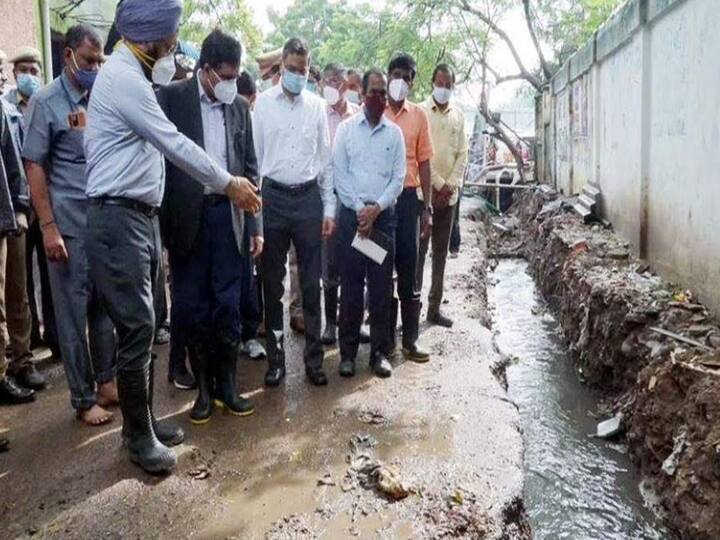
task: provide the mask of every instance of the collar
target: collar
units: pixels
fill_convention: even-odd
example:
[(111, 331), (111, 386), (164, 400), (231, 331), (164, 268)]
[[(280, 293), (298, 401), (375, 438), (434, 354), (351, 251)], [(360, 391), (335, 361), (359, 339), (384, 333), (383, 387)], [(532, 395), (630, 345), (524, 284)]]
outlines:
[(388, 102), (386, 106), (386, 113), (392, 114), (394, 118), (395, 117), (399, 116), (402, 112), (408, 112), (410, 111), (410, 107), (408, 99), (406, 98), (403, 103), (402, 107), (400, 109), (396, 115), (394, 111), (391, 107), (389, 101)]
[(130, 49), (124, 42), (119, 41), (116, 49), (111, 56), (111, 58), (117, 54), (121, 58), (127, 63), (134, 69), (140, 73), (146, 78), (144, 73), (143, 68), (141, 63), (135, 55)]
[(335, 115), (340, 117), (344, 119), (348, 118), (354, 115), (359, 109), (353, 104), (346, 100), (345, 103), (346, 104), (345, 111), (342, 115), (336, 111), (332, 106), (326, 105), (327, 109), (329, 115)]
[(73, 83), (71, 79), (67, 73), (65, 69), (63, 69), (60, 76), (62, 83), (68, 94), (72, 102), (77, 105), (81, 103), (87, 96), (87, 91), (81, 92)]
[(385, 114), (381, 115), (379, 123), (374, 127), (370, 126), (364, 111), (364, 107), (361, 107), (357, 115), (358, 119), (357, 121), (358, 125), (366, 124), (370, 129), (374, 132), (389, 125), (389, 121)]
[(432, 96), (427, 97), (426, 105), (428, 109), (434, 112), (437, 112), (441, 114), (449, 114), (454, 108), (453, 100), (451, 99), (448, 104), (445, 110), (441, 110)]
[[(286, 99), (290, 104), (290, 101), (287, 97), (282, 87), (282, 83), (281, 81), (276, 85), (270, 88), (271, 95), (277, 100)], [(298, 102), (302, 101), (306, 91), (304, 88), (299, 95), (295, 97), (292, 103)]]
[(221, 102), (210, 99), (205, 90), (202, 84), (201, 79), (200, 72), (198, 71), (195, 76), (197, 80), (197, 85), (199, 90), (199, 94), (201, 103), (207, 104), (209, 106), (215, 108), (219, 108), (223, 105)]

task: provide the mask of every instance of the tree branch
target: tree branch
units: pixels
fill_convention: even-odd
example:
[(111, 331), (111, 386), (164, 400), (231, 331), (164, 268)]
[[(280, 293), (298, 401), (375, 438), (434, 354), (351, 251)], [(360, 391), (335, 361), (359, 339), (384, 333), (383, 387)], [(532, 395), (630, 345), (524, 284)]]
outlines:
[(523, 4), (527, 26), (530, 35), (538, 55), (540, 62), (546, 81), (549, 81), (552, 77), (552, 72), (545, 58), (539, 43), (532, 21), (530, 4), (530, 0), (523, 0)]
[(527, 80), (537, 91), (542, 91), (543, 82), (527, 70), (516, 48), (507, 33), (494, 22), (494, 21), (481, 11), (469, 4), (468, 0), (460, 0), (460, 8), (464, 11), (473, 15), (478, 18), (490, 28), (508, 47), (518, 67), (523, 79)]

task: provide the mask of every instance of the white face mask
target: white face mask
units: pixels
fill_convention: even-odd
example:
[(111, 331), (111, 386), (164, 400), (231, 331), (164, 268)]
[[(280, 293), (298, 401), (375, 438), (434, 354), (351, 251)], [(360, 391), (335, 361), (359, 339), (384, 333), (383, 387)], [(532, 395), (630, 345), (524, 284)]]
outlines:
[(341, 96), (340, 92), (336, 89), (330, 86), (325, 86), (323, 89), (323, 96), (329, 106), (334, 107), (340, 100)]
[(409, 93), (409, 87), (407, 83), (402, 79), (395, 79), (390, 82), (389, 87), (389, 93), (391, 98), (396, 102), (402, 102), (408, 97)]
[(157, 60), (154, 65), (152, 71), (152, 82), (158, 85), (164, 86), (170, 83), (174, 78), (176, 71), (176, 67), (174, 53), (171, 53)]
[(433, 92), (433, 97), (437, 103), (443, 105), (448, 103), (452, 95), (452, 90), (445, 88), (438, 87), (434, 87)]
[(213, 91), (217, 100), (224, 104), (229, 105), (233, 103), (237, 95), (237, 83), (235, 79), (227, 80), (221, 79), (215, 70), (211, 70), (214, 76), (220, 81), (214, 86)]
[(356, 104), (356, 105), (360, 103), (360, 96), (358, 92), (354, 90), (348, 90), (346, 93), (346, 99), (351, 103)]

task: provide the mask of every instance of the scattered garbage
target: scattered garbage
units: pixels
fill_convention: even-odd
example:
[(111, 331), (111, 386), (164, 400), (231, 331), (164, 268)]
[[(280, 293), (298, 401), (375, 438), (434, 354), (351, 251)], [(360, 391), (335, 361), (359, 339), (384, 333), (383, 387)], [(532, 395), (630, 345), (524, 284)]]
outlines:
[(623, 418), (622, 414), (619, 414), (614, 417), (598, 424), (596, 432), (596, 436), (599, 438), (606, 439), (613, 438), (623, 433)]
[(317, 483), (319, 487), (320, 486), (336, 486), (336, 482), (333, 479), (331, 474), (330, 473), (326, 473), (323, 477), (319, 479)]
[(674, 445), (672, 453), (663, 461), (662, 468), (663, 472), (669, 476), (673, 476), (675, 473), (679, 465), (681, 457), (687, 446), (687, 431), (684, 427), (679, 434), (674, 439)]
[(374, 425), (383, 425), (387, 423), (387, 418), (383, 414), (376, 410), (365, 410), (358, 416), (358, 420), (365, 424)]
[(204, 480), (210, 477), (211, 473), (208, 467), (204, 465), (195, 468), (189, 471), (188, 474), (194, 480)]

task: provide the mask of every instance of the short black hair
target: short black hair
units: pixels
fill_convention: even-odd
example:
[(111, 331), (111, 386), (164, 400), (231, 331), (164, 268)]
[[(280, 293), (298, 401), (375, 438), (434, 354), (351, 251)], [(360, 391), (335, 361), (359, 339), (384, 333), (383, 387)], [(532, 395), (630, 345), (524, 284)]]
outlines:
[(348, 71), (341, 63), (331, 62), (326, 65), (323, 71), (323, 76), (333, 75), (337, 75), (343, 78), (343, 79), (347, 78)]
[(64, 42), (65, 48), (69, 48), (75, 51), (86, 39), (95, 46), (102, 48), (103, 46), (103, 42), (102, 38), (95, 28), (85, 24), (76, 24), (68, 29), (65, 35), (65, 40)]
[(431, 82), (435, 82), (436, 77), (439, 72), (445, 73), (451, 76), (452, 83), (455, 84), (456, 80), (455, 72), (452, 67), (445, 63), (441, 63), (436, 66), (433, 72)]
[(237, 39), (217, 27), (204, 40), (201, 47), (200, 57), (197, 63), (197, 69), (202, 69), (206, 64), (213, 68), (218, 68), (225, 63), (235, 66), (240, 66), (242, 58), (242, 45)]
[(308, 45), (303, 39), (299, 38), (290, 38), (285, 44), (283, 48), (282, 55), (283, 60), (290, 55), (308, 56), (310, 51)]
[(388, 74), (391, 74), (393, 70), (398, 69), (402, 69), (409, 70), (411, 74), (412, 79), (414, 79), (417, 73), (417, 66), (416, 62), (413, 57), (406, 53), (401, 53), (392, 58), (389, 64), (388, 69)]
[(309, 74), (309, 80), (314, 81), (312, 82), (320, 83), (322, 79), (322, 76), (319, 69), (315, 66), (310, 66), (308, 70)]
[(387, 78), (386, 74), (380, 68), (376, 67), (372, 67), (365, 72), (363, 76), (362, 82), (362, 86), (363, 94), (367, 93), (368, 90), (370, 77), (374, 75), (382, 77)]
[(247, 71), (243, 71), (237, 81), (238, 93), (243, 96), (252, 96), (257, 93), (257, 89), (256, 84), (253, 78)]

